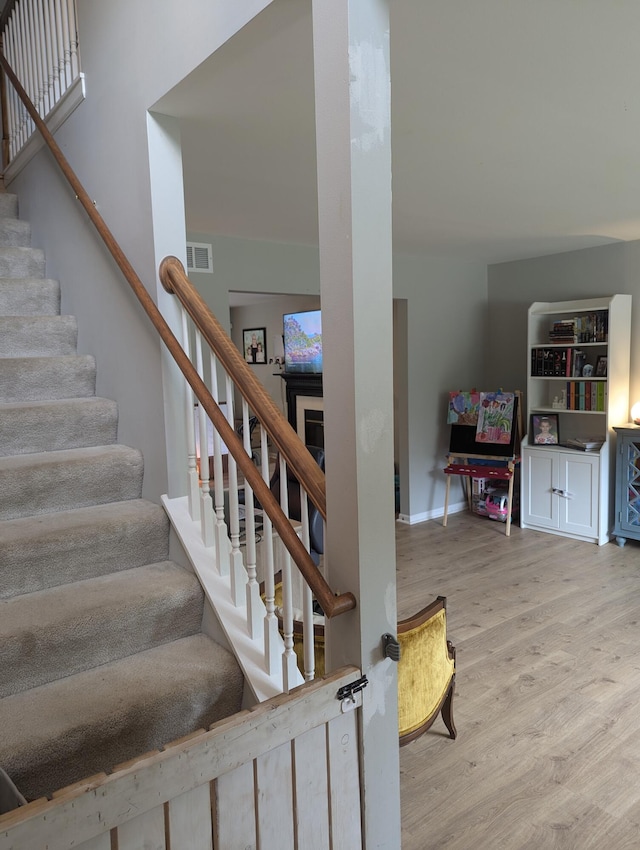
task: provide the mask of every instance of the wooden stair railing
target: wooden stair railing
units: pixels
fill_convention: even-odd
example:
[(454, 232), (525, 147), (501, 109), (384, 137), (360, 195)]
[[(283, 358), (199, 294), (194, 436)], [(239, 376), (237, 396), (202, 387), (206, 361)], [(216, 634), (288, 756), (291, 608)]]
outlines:
[[(319, 571), (238, 437), (197, 372), (73, 170), (1, 51), (0, 66), (13, 86), (78, 199), (185, 378), (234, 458), (250, 487), (272, 521), (274, 528), (329, 619), (356, 608), (356, 598), (349, 592), (335, 595)], [(211, 312), (190, 284), (179, 261), (168, 257), (162, 264), (163, 285), (178, 296), (213, 349), (219, 351), (220, 358), (236, 381), (241, 392), (259, 417), (265, 417), (262, 423), (322, 515), (326, 516), (323, 475), (291, 427), (253, 375)]]

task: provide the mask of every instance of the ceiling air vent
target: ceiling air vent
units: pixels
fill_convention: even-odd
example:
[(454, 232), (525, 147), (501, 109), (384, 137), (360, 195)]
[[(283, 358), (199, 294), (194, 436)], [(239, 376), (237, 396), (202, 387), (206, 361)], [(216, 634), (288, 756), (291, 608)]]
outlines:
[(212, 254), (212, 244), (188, 242), (186, 246), (187, 258), (187, 272), (213, 273)]

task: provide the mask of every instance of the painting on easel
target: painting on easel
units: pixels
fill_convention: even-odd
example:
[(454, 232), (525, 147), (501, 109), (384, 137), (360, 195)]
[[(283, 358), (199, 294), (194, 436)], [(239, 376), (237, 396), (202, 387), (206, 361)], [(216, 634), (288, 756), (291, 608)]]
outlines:
[(514, 392), (487, 392), (480, 393), (476, 434), (476, 442), (503, 445), (511, 445), (514, 416)]
[(449, 393), (449, 397), (448, 416), (447, 420), (448, 424), (467, 425), (477, 426), (481, 393), (477, 391), (473, 390), (471, 391), (455, 391)]

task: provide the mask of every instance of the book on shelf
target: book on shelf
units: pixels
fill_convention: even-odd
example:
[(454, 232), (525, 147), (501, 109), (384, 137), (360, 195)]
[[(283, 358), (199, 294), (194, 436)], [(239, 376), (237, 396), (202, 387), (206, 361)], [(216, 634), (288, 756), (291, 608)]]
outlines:
[(602, 381), (579, 381), (573, 380), (566, 383), (566, 409), (572, 411), (605, 412), (607, 392), (606, 391), (606, 382)]
[(564, 442), (567, 447), (585, 451), (597, 451), (602, 447), (604, 440), (596, 438), (583, 438), (578, 437), (574, 438), (569, 438)]
[(608, 342), (608, 311), (602, 310), (584, 314), (569, 320), (565, 319), (553, 322), (549, 332), (549, 341), (556, 344), (575, 344), (597, 342)]

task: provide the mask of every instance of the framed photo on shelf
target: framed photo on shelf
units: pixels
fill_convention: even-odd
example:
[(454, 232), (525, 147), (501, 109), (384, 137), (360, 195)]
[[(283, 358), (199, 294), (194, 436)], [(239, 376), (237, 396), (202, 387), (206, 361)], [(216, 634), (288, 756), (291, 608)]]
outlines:
[(243, 348), (244, 358), (247, 363), (256, 364), (267, 364), (266, 337), (266, 327), (261, 328), (243, 329)]
[(600, 355), (597, 359), (594, 374), (595, 377), (607, 377), (607, 355)]
[(537, 445), (559, 445), (559, 414), (548, 413), (546, 414), (531, 414), (531, 424), (532, 444)]

